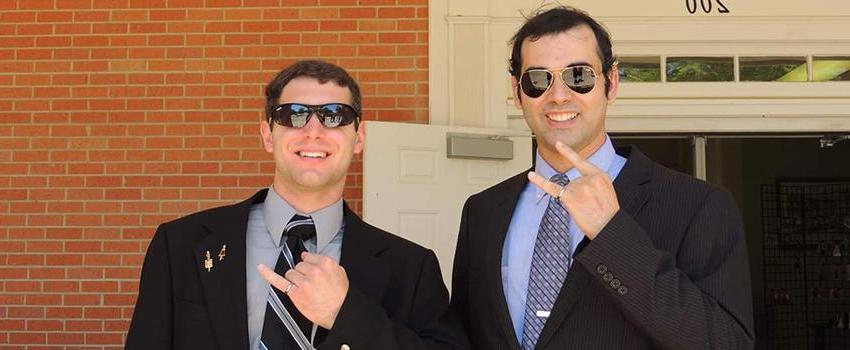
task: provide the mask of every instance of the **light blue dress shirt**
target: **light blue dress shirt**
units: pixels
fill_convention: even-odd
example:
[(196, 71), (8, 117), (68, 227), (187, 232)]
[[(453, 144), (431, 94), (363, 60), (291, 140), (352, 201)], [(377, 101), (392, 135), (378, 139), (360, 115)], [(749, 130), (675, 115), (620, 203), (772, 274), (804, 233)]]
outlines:
[[(521, 344), (524, 325), (524, 320), (528, 283), (535, 242), (542, 218), (548, 205), (549, 197), (542, 189), (529, 182), (520, 195), (505, 240), (502, 253), (501, 270), (504, 293), (517, 339)], [(606, 171), (611, 179), (615, 179), (625, 164), (626, 159), (616, 154), (610, 139), (606, 135), (606, 142), (587, 159), (597, 167)], [(534, 172), (548, 179), (557, 173), (537, 152)], [(569, 227), (570, 251), (574, 252), (584, 236), (574, 222), (570, 220)], [(582, 176), (577, 169), (573, 168), (565, 173), (571, 181)]]
[[(264, 202), (253, 205), (250, 211), (246, 236), (247, 308), (250, 349), (258, 349), (265, 315), (269, 284), (257, 273), (256, 266), (261, 263), (273, 269), (282, 250), (287, 245), (281, 240), (284, 227), (297, 212), (293, 207), (277, 194), (274, 188), (270, 188)], [(327, 256), (339, 262), (343, 237), (343, 201), (341, 199), (329, 206), (310, 213), (298, 213), (312, 218), (315, 224), (317, 236), (304, 242), (307, 251)]]

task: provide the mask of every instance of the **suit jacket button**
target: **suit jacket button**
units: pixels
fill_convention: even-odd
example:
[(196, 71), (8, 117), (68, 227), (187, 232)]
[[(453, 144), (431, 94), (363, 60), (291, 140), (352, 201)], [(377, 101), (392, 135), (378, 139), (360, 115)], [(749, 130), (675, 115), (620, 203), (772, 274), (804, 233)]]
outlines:
[(596, 269), (599, 274), (603, 274), (607, 272), (608, 269), (606, 265), (602, 264), (598, 264)]
[(609, 282), (613, 280), (613, 274), (609, 272), (607, 272), (603, 275), (603, 279), (605, 282)]
[(342, 344), (340, 348), (340, 350), (350, 350), (350, 346), (347, 344)]
[(611, 280), (610, 282), (610, 286), (615, 289), (619, 289), (620, 286), (621, 288), (621, 282), (620, 280), (615, 278), (616, 279)]
[(624, 296), (625, 295), (628, 293), (628, 288), (625, 286), (620, 286), (617, 290), (619, 294)]

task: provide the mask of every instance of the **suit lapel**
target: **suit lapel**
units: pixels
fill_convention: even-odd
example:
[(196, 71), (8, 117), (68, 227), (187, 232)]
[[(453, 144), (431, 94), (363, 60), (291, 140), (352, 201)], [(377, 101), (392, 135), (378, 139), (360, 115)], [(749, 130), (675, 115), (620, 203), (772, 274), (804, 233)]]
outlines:
[(501, 263), (505, 239), (520, 194), (528, 183), (527, 176), (530, 169), (513, 177), (506, 182), (504, 192), (500, 192), (491, 213), (484, 213), (484, 224), (490, 224), (481, 231), (486, 233), (486, 254), (484, 263), (486, 276), (487, 287), (494, 292), (489, 294), (492, 298), (491, 303), (495, 309), (496, 321), (500, 329), (499, 333), (506, 336), (505, 342), (510, 345), (511, 349), (519, 350), (520, 348), (510, 315), (505, 296), (501, 270)]
[(350, 284), (366, 294), (375, 296), (379, 298), (383, 296), (389, 276), (389, 269), (379, 261), (378, 255), (387, 248), (386, 242), (381, 235), (377, 234), (376, 229), (365, 223), (345, 204), (344, 209), (344, 218), (345, 226), (341, 251), (340, 264), (345, 268)]
[[(651, 161), (634, 147), (617, 149), (618, 154), (628, 160), (613, 183), (621, 209), (630, 215), (635, 217), (643, 206), (648, 201), (650, 194), (641, 186), (651, 180)], [(541, 332), (536, 348), (543, 349), (560, 328), (563, 322), (577, 302), (582, 292), (592, 280), (591, 274), (583, 268), (576, 268), (574, 263), (569, 271), (565, 282), (556, 300), (549, 318)], [(579, 246), (580, 248), (590, 243), (586, 237)], [(577, 253), (581, 250), (577, 249)]]
[(626, 147), (616, 149), (619, 155), (628, 159), (626, 164), (613, 183), (621, 209), (635, 218), (651, 196), (650, 193), (644, 185), (651, 181), (652, 173), (652, 161), (635, 147)]
[[(194, 252), (201, 281), (207, 301), (207, 310), (219, 344), (225, 349), (247, 349), (248, 344), (246, 273), (246, 234), (249, 212), (252, 205), (263, 201), (268, 189), (257, 192), (252, 198), (233, 206), (223, 215), (215, 216), (213, 220), (205, 225), (210, 234), (196, 244)], [(207, 260), (207, 250), (212, 260), (212, 267), (208, 272), (203, 263)], [(226, 244), (225, 255), (220, 261), (219, 254)]]

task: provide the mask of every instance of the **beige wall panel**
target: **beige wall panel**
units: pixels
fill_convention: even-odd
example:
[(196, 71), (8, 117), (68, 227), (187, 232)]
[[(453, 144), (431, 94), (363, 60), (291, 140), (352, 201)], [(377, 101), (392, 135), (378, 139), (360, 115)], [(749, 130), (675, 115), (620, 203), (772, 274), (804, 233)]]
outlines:
[(486, 66), (488, 46), (486, 25), (475, 23), (455, 23), (450, 26), (452, 67), (450, 79), (450, 114), (449, 119), (450, 125), (458, 126), (485, 127), (486, 90), (484, 83), (488, 75)]
[(486, 127), (503, 129), (507, 127), (507, 120), (503, 117), (517, 110), (512, 104), (506, 104), (504, 97), (511, 96), (511, 80), (508, 72), (508, 68), (510, 53), (510, 48), (508, 44), (508, 40), (516, 30), (516, 26), (512, 23), (502, 22), (495, 22), (490, 25), (490, 35), (494, 38), (502, 38), (502, 40), (490, 40), (490, 61), (488, 73), (488, 83), (486, 87), (488, 91), (488, 102), (489, 112), (485, 117)]
[(447, 14), (449, 5), (447, 0), (430, 0), (428, 9), (429, 13), (429, 43), (428, 48), (429, 52), (428, 63), (429, 85), (429, 123), (433, 125), (448, 125), (449, 109), (448, 105), (449, 99), (449, 64), (448, 47), (449, 43), (448, 34)]
[[(720, 0), (730, 12), (718, 13), (717, 0), (712, 0), (712, 11), (709, 15), (704, 13), (700, 0), (696, 0), (697, 10), (696, 14), (690, 14), (686, 6), (685, 0), (658, 0), (624, 1), (574, 0), (564, 1), (517, 0), (513, 1), (495, 0), (490, 0), (490, 16), (509, 17), (517, 16), (518, 11), (529, 13), (538, 8), (542, 4), (547, 5), (561, 3), (582, 9), (596, 17), (619, 16), (633, 16), (637, 13), (647, 17), (658, 16), (684, 16), (688, 17), (715, 16), (737, 17), (742, 16), (823, 16), (850, 15), (850, 2), (839, 0)], [(703, 0), (708, 8), (708, 0)]]
[(490, 11), (488, 0), (456, 0), (454, 1), (448, 1), (448, 15), (452, 16), (456, 15), (467, 16), (488, 16)]
[(664, 43), (680, 45), (719, 42), (742, 42), (759, 44), (784, 41), (787, 46), (787, 41), (820, 42), (838, 40), (850, 41), (850, 33), (847, 29), (848, 23), (846, 17), (807, 17), (809, 18), (771, 16), (770, 18), (748, 17), (688, 17), (659, 19), (627, 17), (610, 17), (602, 19), (616, 42)]

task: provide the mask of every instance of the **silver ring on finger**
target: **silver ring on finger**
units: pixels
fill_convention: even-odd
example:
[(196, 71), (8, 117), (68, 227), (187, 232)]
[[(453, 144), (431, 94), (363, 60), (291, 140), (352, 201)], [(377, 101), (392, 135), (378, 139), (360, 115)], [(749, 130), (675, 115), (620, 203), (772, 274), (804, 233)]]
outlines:
[(555, 198), (558, 200), (560, 200), (566, 189), (566, 186), (561, 186), (560, 190), (556, 196)]
[(283, 292), (284, 294), (288, 294), (289, 290), (290, 291), (294, 284), (291, 282), (289, 282), (288, 286), (286, 288)]

